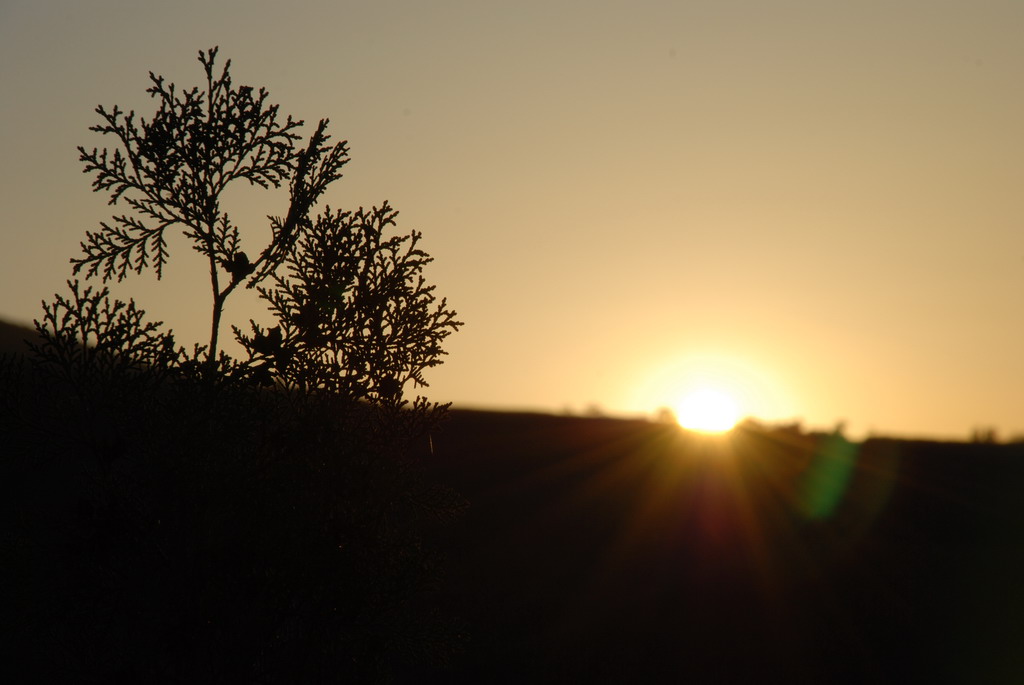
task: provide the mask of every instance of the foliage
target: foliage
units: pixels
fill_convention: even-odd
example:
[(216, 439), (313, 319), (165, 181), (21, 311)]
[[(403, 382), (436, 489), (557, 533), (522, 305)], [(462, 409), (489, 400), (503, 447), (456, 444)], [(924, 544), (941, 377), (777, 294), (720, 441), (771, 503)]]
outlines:
[[(206, 74), (206, 87), (182, 91), (150, 71), (151, 85), (147, 92), (160, 103), (152, 120), (136, 119), (135, 112), (100, 106), (96, 110), (104, 122), (89, 129), (118, 139), (120, 146), (112, 151), (78, 147), (85, 173), (94, 174), (93, 190), (110, 193), (110, 205), (123, 200), (135, 213), (112, 217), (111, 223), (102, 222), (100, 231), (90, 231), (81, 245), (83, 256), (71, 259), (76, 274), (84, 270), (87, 276), (101, 275), (104, 281), (125, 278), (130, 270), (139, 273), (151, 266), (160, 278), (168, 258), (166, 229), (177, 225), (208, 263), (213, 301), (213, 322), (209, 352), (210, 359), (217, 357), (217, 335), (225, 301), (242, 281), (252, 288), (276, 270), (310, 222), (309, 213), (329, 184), (341, 177), (341, 169), (349, 160), (346, 142), (328, 145), (327, 120), (321, 120), (304, 151), (296, 147), (303, 122), (287, 117), (281, 122), (276, 105), (267, 105), (267, 90), (233, 86), (228, 59), (220, 75), (215, 77), (216, 48), (198, 54)], [(285, 217), (271, 217), (272, 240), (253, 263), (241, 247), (240, 231), (221, 206), (221, 195), (233, 181), (244, 180), (264, 188), (277, 187), (290, 177), (290, 200)]]
[(275, 369), (284, 383), (304, 391), (323, 390), (376, 401), (389, 401), (400, 395), (407, 382), (424, 386), (423, 371), (440, 363), (441, 343), (456, 323), (444, 300), (438, 305), (421, 272), (430, 259), (418, 246), (421, 233), (385, 238), (384, 231), (395, 222), (396, 213), (387, 203), (370, 211), (334, 212), (329, 208), (312, 225), (285, 260), (288, 274), (272, 276), (274, 287), (258, 289), (281, 324), (271, 331), (263, 331), (253, 322), (254, 335), (246, 336), (236, 329), (236, 336), (249, 352), (250, 362), (262, 369)]
[[(7, 448), (0, 477), (5, 520), (13, 522), (2, 549), (11, 625), (19, 626), (7, 641), (20, 656), (6, 663), (35, 679), (152, 682), (308, 682), (384, 680), (400, 666), (442, 657), (456, 642), (429, 593), (438, 564), (420, 541), (425, 530), (457, 513), (462, 500), (425, 479), (419, 458), (447, 408), (406, 392), (426, 385), (423, 372), (441, 362), (443, 340), (462, 325), (422, 274), (430, 258), (419, 246), (421, 234), (389, 235), (397, 214), (387, 203), (371, 210), (310, 212), (348, 159), (346, 143), (330, 144), (324, 119), (303, 148), (299, 121), (281, 117), (264, 90), (232, 86), (228, 63), (215, 76), (216, 48), (199, 54), (207, 86), (183, 91), (150, 73), (157, 114), (149, 121), (115, 108), (97, 110), (104, 122), (92, 130), (117, 138), (120, 148), (79, 152), (95, 188), (133, 210), (87, 234), (73, 272), (108, 281), (153, 268), (159, 277), (169, 258), (167, 230), (177, 226), (208, 264), (213, 302), (210, 343), (187, 351), (160, 322), (149, 322), (135, 303), (112, 299), (108, 290), (69, 280), (69, 293), (44, 304), (28, 363), (0, 363), (0, 433)], [(230, 182), (241, 179), (266, 188), (289, 183), (288, 211), (271, 221), (271, 240), (253, 261), (241, 250), (242, 232), (220, 205), (220, 195)], [(242, 284), (257, 289), (278, 322), (272, 327), (233, 328), (248, 357), (234, 360), (217, 346), (224, 301)]]

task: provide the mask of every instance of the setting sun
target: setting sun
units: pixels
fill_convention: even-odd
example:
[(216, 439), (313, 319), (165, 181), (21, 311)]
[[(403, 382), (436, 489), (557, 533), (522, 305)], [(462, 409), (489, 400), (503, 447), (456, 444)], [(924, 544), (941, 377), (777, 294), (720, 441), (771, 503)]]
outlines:
[(736, 401), (726, 393), (711, 387), (704, 387), (691, 391), (683, 397), (675, 408), (676, 417), (682, 427), (691, 430), (712, 433), (724, 432), (733, 428), (740, 419), (740, 413)]
[(678, 424), (688, 430), (719, 434), (729, 430), (747, 416), (763, 421), (782, 421), (794, 415), (794, 403), (782, 382), (744, 354), (724, 349), (720, 353), (687, 351), (673, 358), (651, 359), (646, 373), (640, 375), (641, 380), (634, 386), (631, 402), (634, 407), (671, 413)]

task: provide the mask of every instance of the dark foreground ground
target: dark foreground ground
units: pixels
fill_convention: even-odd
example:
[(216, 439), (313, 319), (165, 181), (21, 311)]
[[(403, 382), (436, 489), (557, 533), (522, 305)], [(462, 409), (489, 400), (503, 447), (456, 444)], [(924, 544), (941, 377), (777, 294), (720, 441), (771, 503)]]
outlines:
[(437, 541), (448, 557), (443, 600), (465, 622), (466, 646), (445, 671), (409, 676), (409, 682), (466, 683), (584, 682), (1024, 682), (1024, 448), (1020, 446), (873, 440), (854, 445), (834, 436), (743, 428), (719, 438), (687, 434), (671, 426), (632, 421), (458, 411), (434, 439), (430, 473), (459, 490), (472, 504), (461, 520), (438, 531)]
[[(687, 434), (672, 426), (633, 421), (455, 410), (423, 456), (431, 478), (456, 488), (471, 504), (459, 521), (438, 526), (428, 543), (447, 557), (439, 604), (464, 625), (462, 649), (445, 669), (402, 674), (400, 683), (611, 683), (885, 682), (1024, 683), (1024, 446), (873, 440), (854, 445), (834, 436), (743, 427), (720, 439)], [(24, 337), (23, 329), (0, 324), (0, 347)]]

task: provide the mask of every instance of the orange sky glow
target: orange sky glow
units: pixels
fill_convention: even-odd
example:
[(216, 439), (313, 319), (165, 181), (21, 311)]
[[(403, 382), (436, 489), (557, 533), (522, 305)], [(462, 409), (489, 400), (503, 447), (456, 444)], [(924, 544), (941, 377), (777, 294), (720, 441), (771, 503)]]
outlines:
[[(843, 420), (851, 433), (966, 438), (973, 427), (996, 427), (1003, 438), (1024, 435), (1024, 110), (1024, 3), (991, 0), (863, 2), (768, 0), (474, 2), (218, 1), (145, 2), (8, 0), (0, 4), (0, 113), (4, 122), (0, 160), (0, 318), (26, 324), (39, 314), (41, 300), (62, 289), (81, 238), (114, 211), (82, 175), (74, 147), (108, 144), (90, 131), (98, 103), (151, 112), (145, 91), (149, 69), (184, 87), (200, 83), (197, 51), (217, 44), (232, 62), (235, 83), (266, 86), (283, 111), (312, 122), (329, 116), (335, 137), (349, 140), (353, 160), (326, 200), (334, 207), (376, 206), (386, 199), (400, 211), (399, 229), (423, 231), (422, 247), (436, 257), (428, 275), (467, 325), (449, 340), (446, 364), (429, 375), (428, 397), (464, 406), (649, 415), (702, 383), (722, 388), (746, 415), (828, 429)], [(165, 282), (136, 276), (118, 288), (187, 341), (203, 341), (209, 323), (202, 261), (176, 240)], [(280, 214), (281, 195), (238, 188), (230, 214), (261, 240), (268, 230), (265, 214)], [(253, 297), (228, 303), (227, 324), (259, 318), (263, 309)]]

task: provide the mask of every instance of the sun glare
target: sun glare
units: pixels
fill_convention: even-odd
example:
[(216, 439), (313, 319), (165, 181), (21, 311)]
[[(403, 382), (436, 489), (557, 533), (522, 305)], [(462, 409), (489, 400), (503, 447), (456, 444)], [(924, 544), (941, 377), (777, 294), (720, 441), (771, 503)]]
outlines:
[(677, 420), (682, 427), (691, 430), (709, 433), (721, 433), (732, 429), (740, 419), (740, 413), (737, 403), (731, 396), (715, 388), (703, 387), (688, 393), (681, 399), (675, 408)]
[(748, 416), (763, 421), (776, 421), (791, 417), (793, 403), (778, 379), (738, 354), (687, 351), (673, 358), (651, 358), (646, 373), (638, 374), (639, 382), (634, 386), (632, 406), (641, 411), (654, 412), (656, 416), (667, 418), (670, 413), (683, 429), (708, 433), (725, 433)]

